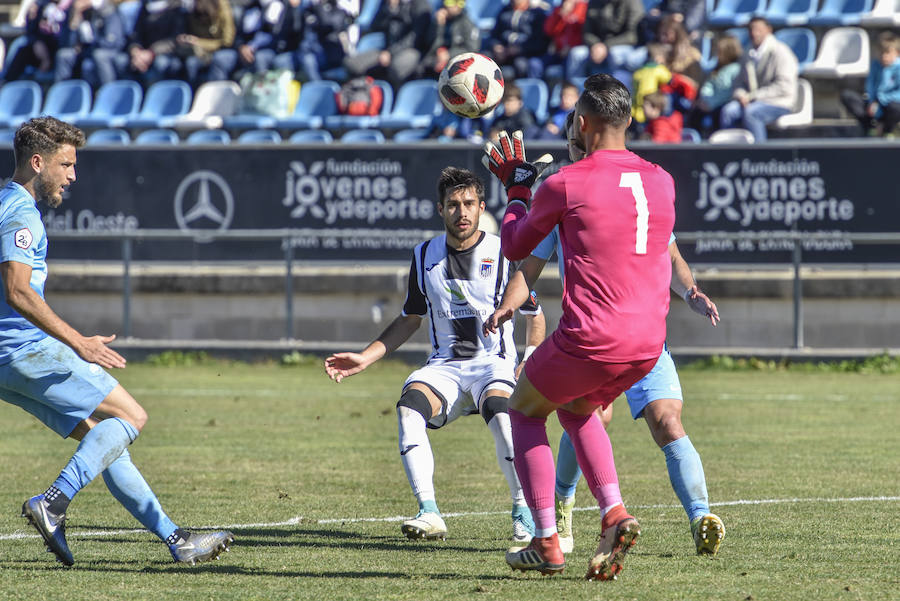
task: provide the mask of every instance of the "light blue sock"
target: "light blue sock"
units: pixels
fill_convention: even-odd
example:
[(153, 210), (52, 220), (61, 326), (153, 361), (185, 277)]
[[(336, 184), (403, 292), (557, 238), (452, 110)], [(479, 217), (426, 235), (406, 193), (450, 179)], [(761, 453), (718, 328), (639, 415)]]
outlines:
[(668, 472), (673, 489), (684, 507), (690, 521), (709, 513), (709, 507), (707, 489), (701, 459), (687, 435), (666, 445), (662, 449), (665, 455)]
[(121, 418), (106, 418), (96, 425), (84, 436), (75, 453), (60, 474), (54, 484), (58, 489), (70, 499), (119, 457), (128, 445), (136, 439), (139, 433), (133, 425)]
[(103, 479), (112, 494), (143, 526), (163, 540), (167, 539), (177, 528), (163, 510), (157, 498), (138, 469), (133, 463), (127, 448), (120, 455), (102, 474)]
[(564, 431), (560, 440), (559, 448), (557, 457), (556, 476), (556, 482), (555, 489), (558, 496), (566, 498), (572, 497), (575, 495), (577, 484), (581, 477), (582, 473), (577, 461), (575, 449), (567, 432)]
[(437, 505), (435, 500), (427, 500), (419, 502), (419, 508), (420, 512), (425, 513), (435, 513), (440, 515)]

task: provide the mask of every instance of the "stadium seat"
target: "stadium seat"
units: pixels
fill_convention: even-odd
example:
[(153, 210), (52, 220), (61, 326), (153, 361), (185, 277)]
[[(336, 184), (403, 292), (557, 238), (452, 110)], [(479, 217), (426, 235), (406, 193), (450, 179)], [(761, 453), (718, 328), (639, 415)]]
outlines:
[(805, 67), (815, 59), (817, 47), (816, 37), (813, 31), (807, 28), (793, 27), (777, 30), (774, 34), (775, 37), (789, 46), (797, 57), (799, 69), (802, 72)]
[(178, 134), (174, 131), (170, 129), (150, 129), (142, 132), (134, 139), (134, 144), (139, 145), (176, 145), (180, 142)]
[(127, 131), (123, 129), (112, 128), (100, 129), (93, 132), (87, 137), (86, 146), (118, 146), (130, 144), (131, 140)]
[(390, 115), (393, 106), (394, 94), (393, 88), (387, 81), (381, 80), (374, 80), (374, 82), (382, 91), (383, 100), (381, 109), (378, 115), (371, 116), (367, 115), (365, 116), (343, 115), (337, 114), (325, 117), (325, 127), (329, 129), (358, 129), (377, 128), (381, 126), (382, 120)]
[(126, 0), (117, 4), (117, 10), (124, 26), (126, 37), (130, 36), (133, 32), (140, 12), (141, 4), (141, 0)]
[(393, 108), (389, 115), (380, 119), (380, 127), (388, 129), (427, 128), (431, 126), (434, 118), (440, 115), (442, 110), (442, 105), (439, 99), (437, 89), (437, 82), (433, 80), (413, 80), (404, 84), (397, 93), (397, 98)]
[(41, 88), (36, 82), (21, 80), (7, 83), (0, 88), (0, 127), (17, 127), (22, 123), (40, 113), (42, 98)]
[(280, 135), (277, 131), (264, 129), (257, 129), (244, 132), (236, 139), (236, 143), (241, 144), (278, 144), (282, 142), (282, 139)]
[(862, 15), (860, 22), (861, 25), (868, 28), (895, 28), (900, 27), (900, 0), (875, 0), (871, 11)]
[(860, 24), (862, 15), (872, 10), (873, 0), (824, 0), (821, 8), (815, 15), (810, 18), (809, 25), (830, 27), (856, 25)]
[(367, 31), (370, 27), (375, 16), (381, 4), (381, 0), (362, 0), (362, 3), (359, 14), (354, 22), (359, 28), (363, 32)]
[(5, 65), (6, 49), (6, 45), (3, 39), (1, 37), (0, 40), (0, 65)]
[(12, 148), (16, 131), (16, 129), (10, 128), (0, 129), (0, 147)]
[(58, 81), (51, 86), (46, 95), (42, 114), (53, 116), (63, 121), (72, 122), (87, 115), (91, 109), (92, 91), (89, 84), (85, 81), (77, 79)]
[(493, 28), (495, 24), (497, 15), (501, 12), (506, 2), (495, 0), (467, 0), (465, 7), (472, 22), (483, 32), (490, 32)]
[(818, 4), (818, 0), (771, 0), (770, 4), (763, 15), (773, 26), (777, 27), (805, 25), (809, 22), (810, 18), (816, 14)]
[(710, 26), (721, 27), (741, 26), (749, 23), (751, 17), (764, 11), (765, 5), (765, 0), (719, 0), (718, 4), (715, 8), (708, 16), (707, 22)]
[(682, 137), (681, 135), (682, 142), (696, 143), (700, 143), (702, 140), (700, 133), (696, 130), (692, 128), (683, 128), (682, 131)]
[(798, 81), (798, 91), (796, 104), (793, 112), (778, 118), (772, 123), (772, 127), (779, 130), (808, 125), (813, 122), (813, 101), (814, 97), (812, 87), (809, 81), (801, 78)]
[(534, 116), (539, 126), (545, 123), (548, 117), (549, 95), (549, 91), (546, 83), (543, 79), (529, 78), (515, 79), (514, 83), (521, 89), (524, 106), (530, 110)]
[(834, 79), (847, 76), (867, 76), (870, 65), (870, 48), (868, 35), (866, 31), (860, 28), (850, 27), (838, 27), (827, 31), (821, 41), (816, 59), (807, 65), (803, 72), (804, 76)]
[(126, 121), (125, 126), (129, 128), (147, 128), (170, 127), (174, 124), (177, 117), (185, 114), (189, 109), (192, 98), (191, 88), (186, 82), (177, 80), (164, 80), (151, 85), (144, 98), (143, 106), (137, 116)]
[(386, 141), (384, 134), (380, 130), (374, 129), (352, 129), (344, 133), (340, 138), (340, 142), (345, 143), (376, 143), (380, 144)]
[(100, 88), (93, 106), (89, 114), (75, 120), (75, 124), (80, 127), (97, 128), (121, 128), (131, 119), (136, 117), (139, 112), (143, 95), (142, 89), (137, 82), (129, 80), (117, 80), (105, 84)]
[(204, 82), (197, 90), (190, 110), (185, 114), (175, 119), (174, 127), (178, 129), (217, 129), (223, 127), (225, 118), (234, 115), (240, 106), (241, 87), (235, 82), (228, 80)]
[(728, 128), (719, 130), (712, 133), (709, 138), (709, 142), (713, 144), (752, 144), (756, 141), (753, 135), (749, 130), (738, 128)]
[(395, 132), (392, 138), (393, 142), (403, 143), (414, 142), (427, 139), (430, 131), (429, 129), (421, 128), (417, 129), (414, 128), (410, 129), (405, 129)]
[(323, 127), (326, 116), (337, 115), (338, 111), (336, 100), (336, 94), (340, 92), (340, 87), (336, 82), (324, 80), (306, 82), (301, 86), (300, 95), (292, 115), (286, 118), (277, 120), (277, 127), (287, 129), (317, 129)]
[(222, 129), (204, 129), (192, 132), (185, 140), (185, 143), (189, 145), (226, 145), (231, 143), (231, 137), (228, 132)]
[(329, 131), (325, 130), (300, 130), (292, 134), (289, 139), (290, 143), (300, 144), (315, 143), (329, 143), (333, 142), (333, 137)]
[(380, 50), (384, 48), (386, 43), (384, 33), (382, 32), (373, 32), (362, 35), (357, 43), (355, 50), (356, 54), (367, 52), (374, 50)]

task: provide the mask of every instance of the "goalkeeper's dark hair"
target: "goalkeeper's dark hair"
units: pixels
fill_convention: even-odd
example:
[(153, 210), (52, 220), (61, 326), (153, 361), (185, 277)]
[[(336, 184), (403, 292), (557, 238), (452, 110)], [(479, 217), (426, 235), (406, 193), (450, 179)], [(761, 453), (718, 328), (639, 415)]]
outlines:
[(474, 188), (479, 202), (484, 202), (485, 198), (485, 186), (483, 180), (470, 170), (456, 167), (445, 167), (441, 172), (438, 182), (438, 203), (443, 204), (446, 196), (455, 190), (459, 189)]
[(15, 134), (13, 143), (16, 168), (26, 165), (34, 154), (39, 154), (44, 157), (51, 155), (67, 144), (80, 149), (85, 143), (85, 135), (79, 128), (49, 116), (31, 119), (20, 126)]
[(587, 78), (584, 85), (584, 91), (579, 98), (578, 107), (581, 114), (596, 116), (612, 127), (625, 128), (631, 115), (632, 105), (631, 95), (628, 89), (621, 81), (607, 74), (597, 74)]

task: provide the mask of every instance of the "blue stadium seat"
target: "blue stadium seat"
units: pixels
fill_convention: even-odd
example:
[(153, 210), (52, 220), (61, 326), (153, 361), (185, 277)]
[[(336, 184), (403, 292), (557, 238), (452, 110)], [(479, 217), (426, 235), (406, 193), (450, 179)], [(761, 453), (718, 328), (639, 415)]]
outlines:
[(131, 140), (127, 130), (116, 128), (109, 128), (107, 129), (100, 129), (93, 132), (87, 137), (86, 145), (91, 146), (100, 146), (104, 145), (111, 146), (118, 146), (130, 144)]
[(301, 86), (300, 95), (292, 115), (286, 118), (277, 120), (277, 127), (288, 129), (317, 129), (323, 127), (326, 117), (336, 115), (338, 111), (336, 99), (336, 94), (340, 91), (340, 87), (336, 82), (324, 80), (306, 82)]
[(809, 21), (810, 25), (819, 26), (844, 26), (857, 25), (860, 23), (862, 15), (868, 13), (872, 10), (873, 0), (824, 0), (821, 8)]
[(364, 32), (368, 30), (381, 4), (381, 0), (363, 0), (360, 12), (355, 21), (355, 24)]
[(12, 148), (16, 131), (16, 129), (10, 128), (0, 129), (0, 147), (5, 147)]
[(818, 7), (818, 0), (772, 0), (763, 16), (775, 27), (806, 25), (811, 17), (815, 15)]
[(150, 129), (140, 133), (134, 140), (134, 144), (139, 145), (176, 145), (180, 142), (178, 134), (174, 130), (168, 129)]
[(340, 142), (345, 143), (376, 143), (380, 144), (386, 141), (384, 134), (380, 130), (374, 129), (351, 129), (344, 133), (340, 138)]
[(746, 25), (752, 16), (763, 13), (765, 6), (765, 0), (719, 0), (718, 4), (715, 8), (708, 16), (707, 23), (712, 26), (725, 27)]
[(295, 132), (290, 136), (289, 141), (291, 143), (299, 144), (316, 143), (329, 143), (333, 142), (333, 137), (329, 131), (319, 129), (321, 130), (302, 130)]
[(493, 28), (495, 24), (497, 15), (501, 12), (507, 2), (499, 0), (468, 0), (465, 7), (472, 22), (483, 32), (490, 32)]
[(41, 87), (35, 82), (22, 80), (5, 83), (0, 90), (0, 127), (16, 127), (30, 118), (37, 116), (40, 112), (42, 101)]
[(361, 36), (356, 46), (356, 53), (362, 53), (371, 51), (384, 49), (386, 43), (384, 33), (382, 32), (371, 32)]
[(236, 142), (239, 144), (278, 144), (282, 142), (282, 139), (280, 135), (277, 131), (264, 129), (257, 129), (244, 132), (237, 138)]
[(137, 116), (127, 120), (125, 126), (131, 128), (145, 128), (170, 127), (174, 125), (177, 117), (188, 113), (192, 100), (192, 94), (190, 86), (185, 81), (175, 80), (164, 80), (151, 85), (145, 96), (143, 106)]
[(439, 99), (437, 89), (437, 82), (433, 80), (413, 80), (404, 84), (397, 93), (397, 98), (393, 109), (388, 116), (381, 118), (380, 127), (387, 129), (430, 128), (434, 119), (442, 113), (442, 105)]
[(91, 109), (92, 91), (89, 85), (86, 81), (75, 79), (56, 82), (50, 87), (46, 96), (42, 113), (55, 117), (63, 121), (72, 122), (87, 115)]
[(231, 143), (231, 137), (228, 132), (222, 129), (202, 129), (193, 132), (185, 139), (185, 143), (189, 145), (226, 145)]
[(681, 138), (682, 142), (695, 143), (699, 143), (703, 140), (700, 134), (697, 130), (690, 128), (683, 128)]
[(381, 80), (374, 80), (374, 83), (382, 90), (383, 100), (381, 109), (378, 115), (370, 116), (336, 115), (325, 117), (325, 126), (329, 129), (359, 129), (376, 128), (380, 127), (383, 120), (391, 114), (394, 98), (394, 90), (388, 82)]
[(80, 127), (120, 128), (124, 126), (129, 119), (136, 117), (139, 112), (143, 94), (141, 87), (137, 82), (129, 80), (117, 80), (104, 84), (99, 90), (93, 107), (88, 115), (75, 120), (75, 124)]
[(795, 27), (777, 30), (774, 34), (776, 38), (788, 45), (793, 51), (797, 57), (800, 70), (815, 59), (817, 48), (816, 36), (811, 29)]
[(420, 129), (405, 129), (397, 131), (391, 139), (395, 142), (402, 143), (414, 142), (427, 139), (430, 131), (429, 129), (422, 128)]
[(140, 12), (141, 4), (141, 0), (126, 0), (117, 4), (117, 10), (123, 23), (125, 30), (126, 38), (132, 34), (134, 30)]
[(547, 85), (542, 79), (530, 78), (515, 79), (514, 83), (520, 88), (524, 105), (531, 111), (535, 118), (539, 126), (546, 122), (548, 116), (549, 102), (549, 93)]

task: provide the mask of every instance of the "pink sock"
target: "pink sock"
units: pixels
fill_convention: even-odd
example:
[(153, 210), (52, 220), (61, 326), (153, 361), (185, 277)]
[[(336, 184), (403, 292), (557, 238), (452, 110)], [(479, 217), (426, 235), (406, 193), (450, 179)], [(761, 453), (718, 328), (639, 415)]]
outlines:
[(557, 413), (559, 421), (569, 435), (575, 449), (577, 461), (583, 472), (591, 491), (597, 500), (600, 507), (608, 507), (622, 502), (611, 444), (608, 435), (595, 413), (585, 416), (579, 415), (560, 409)]
[(555, 470), (552, 452), (546, 433), (546, 419), (529, 417), (513, 409), (509, 409), (514, 451), (514, 463), (528, 505), (531, 510), (538, 536), (548, 536), (556, 531), (554, 502)]

